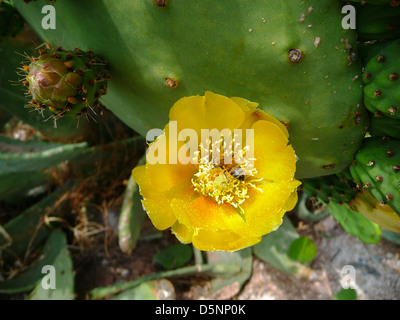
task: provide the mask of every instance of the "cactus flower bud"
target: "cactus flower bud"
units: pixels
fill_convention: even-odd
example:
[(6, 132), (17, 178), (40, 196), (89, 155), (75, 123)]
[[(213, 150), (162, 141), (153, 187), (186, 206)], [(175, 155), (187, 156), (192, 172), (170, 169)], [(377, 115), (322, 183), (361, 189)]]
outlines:
[(32, 96), (29, 106), (35, 107), (37, 110), (41, 111), (46, 107), (52, 112), (55, 120), (66, 115), (75, 115), (79, 117), (88, 114), (89, 110), (95, 114), (95, 108), (100, 104), (98, 100), (102, 95), (106, 94), (107, 86), (107, 81), (110, 77), (105, 68), (106, 62), (97, 57), (95, 57), (91, 51), (86, 52), (76, 49), (73, 51), (66, 51), (61, 48), (54, 49), (39, 49), (40, 56), (30, 58), (31, 64), (23, 66), (22, 70), (27, 73), (26, 77), (23, 81), (24, 85), (29, 87), (29, 92)]
[(78, 95), (78, 87), (82, 82), (82, 78), (78, 73), (69, 71), (68, 69), (61, 60), (50, 56), (42, 56), (39, 60), (32, 62), (27, 80), (29, 82), (29, 86), (33, 99), (38, 103), (44, 104), (59, 109), (63, 109), (68, 102), (68, 98)]

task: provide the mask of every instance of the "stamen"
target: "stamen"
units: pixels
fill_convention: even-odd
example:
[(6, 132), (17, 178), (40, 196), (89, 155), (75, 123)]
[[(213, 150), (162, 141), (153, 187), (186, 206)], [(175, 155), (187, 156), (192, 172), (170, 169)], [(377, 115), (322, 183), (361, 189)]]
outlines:
[[(196, 191), (201, 194), (212, 198), (219, 204), (227, 203), (240, 210), (240, 206), (245, 200), (249, 198), (249, 189), (253, 188), (261, 192), (263, 190), (257, 186), (263, 179), (253, 178), (258, 173), (253, 164), (256, 159), (252, 158), (248, 159), (245, 153), (250, 149), (250, 145), (240, 149), (240, 143), (235, 143), (234, 137), (229, 145), (226, 144), (223, 138), (211, 144), (209, 140), (206, 141), (206, 145), (200, 144), (200, 150), (194, 153), (193, 163), (197, 164), (198, 171), (192, 179), (192, 183)], [(235, 155), (233, 150), (232, 145), (235, 145)]]

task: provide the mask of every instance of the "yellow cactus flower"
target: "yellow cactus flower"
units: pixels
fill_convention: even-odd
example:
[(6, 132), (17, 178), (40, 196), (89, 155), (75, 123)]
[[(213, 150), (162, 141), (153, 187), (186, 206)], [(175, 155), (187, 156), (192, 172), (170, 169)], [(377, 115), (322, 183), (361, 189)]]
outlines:
[(170, 123), (166, 125), (163, 132), (149, 147), (146, 157), (146, 165), (136, 167), (132, 173), (143, 197), (142, 204), (155, 227), (161, 230), (169, 228), (183, 244), (192, 242), (197, 249), (207, 251), (235, 251), (258, 243), (263, 235), (275, 230), (281, 225), (284, 213), (293, 209), (297, 201), (297, 188), (301, 183), (294, 178), (296, 163), (296, 156), (294, 150), (288, 143), (288, 131), (281, 122), (257, 108), (258, 104), (239, 98), (230, 98), (207, 91), (204, 96), (185, 97), (176, 102), (169, 112)]

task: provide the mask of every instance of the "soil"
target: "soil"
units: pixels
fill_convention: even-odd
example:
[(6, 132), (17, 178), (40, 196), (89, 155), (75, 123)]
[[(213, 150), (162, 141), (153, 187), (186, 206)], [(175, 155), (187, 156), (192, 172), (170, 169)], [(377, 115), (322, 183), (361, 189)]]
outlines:
[[(314, 240), (318, 248), (318, 253), (310, 266), (311, 270), (295, 277), (291, 277), (256, 259), (253, 265), (253, 273), (252, 277), (239, 296), (239, 299), (269, 299), (310, 300), (319, 300), (332, 299), (333, 295), (341, 290), (341, 281), (344, 277), (341, 272), (343, 267), (348, 265), (354, 266), (356, 274), (355, 285), (359, 300), (383, 300), (400, 299), (400, 247), (384, 239), (374, 246), (365, 244), (355, 237), (350, 235), (335, 222), (332, 217), (328, 215), (320, 224), (303, 226), (302, 233), (307, 235)], [(325, 232), (329, 232), (329, 237), (322, 236)]]
[[(255, 257), (253, 261), (252, 275), (248, 282), (241, 288), (236, 285), (229, 286), (217, 292), (212, 292), (210, 281), (202, 277), (189, 277), (169, 279), (171, 293), (166, 296), (184, 300), (222, 299), (255, 300), (324, 300), (331, 299), (341, 289), (342, 267), (349, 265), (353, 266), (356, 272), (355, 285), (359, 300), (383, 300), (400, 299), (400, 246), (383, 239), (377, 245), (366, 245), (357, 238), (346, 233), (339, 224), (334, 221), (330, 215), (320, 222), (307, 224), (300, 222), (297, 226), (298, 232), (302, 235), (306, 235), (315, 241), (318, 248), (318, 254), (311, 264), (297, 275), (287, 275)], [(75, 254), (76, 282), (77, 299), (88, 299), (88, 292), (95, 287), (106, 286), (122, 281), (131, 280), (160, 270), (152, 261), (154, 253), (178, 241), (167, 231), (160, 233), (161, 239), (139, 241), (137, 246), (130, 255), (122, 253), (118, 246), (116, 236), (110, 237), (108, 249), (98, 248), (87, 254)], [(146, 221), (142, 231), (147, 234), (157, 232), (152, 226), (150, 222)]]

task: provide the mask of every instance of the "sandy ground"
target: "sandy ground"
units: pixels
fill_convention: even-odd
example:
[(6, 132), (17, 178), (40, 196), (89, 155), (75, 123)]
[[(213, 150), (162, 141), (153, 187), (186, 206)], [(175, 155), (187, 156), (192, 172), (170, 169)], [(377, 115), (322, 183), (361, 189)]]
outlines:
[[(341, 281), (345, 281), (351, 273), (345, 271), (350, 270), (355, 272), (354, 285), (360, 300), (371, 299), (375, 300), (400, 299), (400, 247), (383, 239), (377, 245), (369, 245), (365, 244), (355, 237), (348, 234), (329, 216), (313, 228), (314, 235), (309, 235), (317, 243), (318, 253), (315, 259), (310, 265), (310, 270), (296, 277), (292, 277), (280, 272), (263, 262), (255, 260), (253, 266), (253, 274), (250, 280), (238, 297), (240, 299), (329, 299), (342, 288)], [(328, 232), (331, 237), (320, 237), (321, 233), (315, 230)], [(351, 266), (355, 269), (348, 268), (344, 266)]]

